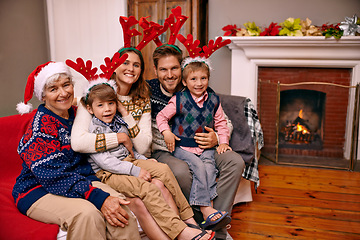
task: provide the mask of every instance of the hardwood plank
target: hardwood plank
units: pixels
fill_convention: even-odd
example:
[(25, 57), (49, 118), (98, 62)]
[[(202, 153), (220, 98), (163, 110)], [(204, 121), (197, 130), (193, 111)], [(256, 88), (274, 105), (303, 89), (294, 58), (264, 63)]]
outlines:
[(250, 222), (240, 221), (238, 226), (233, 226), (228, 230), (230, 234), (234, 240), (247, 239), (249, 235), (251, 237), (248, 239), (307, 239), (340, 240), (352, 240), (359, 239), (360, 237), (358, 234), (354, 234), (341, 232), (331, 231), (325, 231), (314, 229), (305, 229), (294, 226), (286, 226), (270, 224), (263, 224), (254, 222)]
[(258, 190), (256, 194), (255, 192), (252, 194), (276, 195), (274, 196), (286, 196), (301, 197), (314, 199), (325, 200), (339, 201), (348, 202), (356, 202), (360, 203), (360, 195), (358, 194), (350, 194), (336, 193), (338, 192), (333, 193), (318, 191), (305, 191), (297, 189), (291, 189), (287, 188), (286, 190), (282, 188), (270, 187), (265, 186), (261, 185)]
[(320, 200), (314, 199), (308, 200), (301, 198), (292, 197), (272, 196), (262, 195), (256, 194), (258, 195), (253, 196), (253, 201), (270, 202), (276, 204), (280, 204), (295, 205), (300, 203), (301, 201), (301, 205), (309, 207), (318, 207), (326, 209), (348, 210), (349, 211), (360, 211), (360, 204), (358, 203), (346, 202), (334, 201), (324, 200)]
[(267, 166), (259, 165), (260, 179), (260, 186), (257, 194), (253, 192), (253, 202), (236, 205), (233, 209), (231, 227), (228, 231), (234, 239), (339, 239), (360, 239), (360, 173), (346, 171), (298, 167), (278, 166)]
[(291, 214), (301, 216), (309, 216), (321, 218), (326, 219), (334, 219), (344, 221), (353, 221), (360, 222), (360, 213), (356, 211), (348, 211), (332, 209), (326, 209), (318, 207), (309, 207), (301, 205), (274, 204), (265, 202), (256, 202), (258, 201), (249, 203), (247, 206), (242, 206), (239, 208), (234, 208), (233, 213), (245, 213), (251, 209), (257, 209), (255, 211), (272, 213), (273, 212), (278, 213)]
[(280, 180), (287, 181), (301, 180), (306, 182), (319, 183), (323, 183), (323, 180), (325, 184), (326, 183), (332, 184), (333, 183), (339, 185), (344, 185), (348, 186), (359, 187), (358, 182), (359, 184), (360, 180), (350, 178), (350, 179), (346, 178), (342, 179), (334, 178), (330, 175), (325, 176), (311, 175), (291, 175), (293, 174), (286, 175), (282, 175), (276, 174), (278, 175), (272, 175), (267, 173), (263, 174), (261, 171), (259, 174), (261, 179), (265, 180), (268, 179)]
[(233, 216), (233, 218), (247, 222), (254, 222), (267, 224), (271, 224), (285, 226), (297, 226), (303, 229), (315, 229), (324, 231), (329, 230), (340, 232), (344, 232), (351, 233), (360, 234), (360, 222), (348, 221), (344, 221), (333, 219), (324, 219), (316, 217), (310, 216), (300, 216), (292, 214), (288, 214), (273, 212), (262, 212), (251, 210), (241, 212)]
[(357, 182), (351, 181), (347, 182), (343, 181), (342, 182), (338, 181), (334, 181), (330, 179), (321, 179), (314, 177), (304, 177), (282, 176), (272, 176), (266, 175), (268, 176), (260, 176), (261, 181), (260, 184), (266, 186), (271, 186), (275, 187), (296, 189), (307, 190), (311, 189), (315, 191), (333, 192), (337, 192), (353, 194), (360, 194), (360, 187)]
[(360, 172), (353, 172), (345, 170), (336, 170), (319, 168), (297, 167), (292, 167), (280, 165), (259, 165), (259, 173), (261, 174), (263, 169), (266, 174), (273, 175), (282, 175), (305, 176), (315, 176), (327, 178), (327, 177), (331, 176), (332, 179), (343, 179), (360, 181)]

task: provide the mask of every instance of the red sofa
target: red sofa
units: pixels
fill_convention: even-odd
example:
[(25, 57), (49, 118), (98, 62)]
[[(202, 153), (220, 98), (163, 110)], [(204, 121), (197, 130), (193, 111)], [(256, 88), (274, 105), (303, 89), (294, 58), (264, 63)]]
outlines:
[(0, 217), (0, 239), (15, 240), (52, 240), (56, 239), (59, 229), (58, 225), (42, 223), (29, 218), (20, 213), (15, 206), (12, 194), (12, 189), (21, 170), (21, 166), (22, 162), (17, 152), (18, 144), (30, 120), (35, 115), (35, 109), (32, 113), (21, 115), (15, 115), (0, 118), (0, 190), (0, 202), (1, 206)]

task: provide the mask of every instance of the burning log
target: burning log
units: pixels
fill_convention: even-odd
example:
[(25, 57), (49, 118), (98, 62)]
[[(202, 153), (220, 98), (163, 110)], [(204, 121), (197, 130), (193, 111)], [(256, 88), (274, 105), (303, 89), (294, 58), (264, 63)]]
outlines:
[(282, 128), (282, 133), (284, 133), (284, 139), (286, 142), (290, 142), (294, 144), (307, 144), (312, 143), (310, 142), (314, 140), (314, 135), (310, 129), (306, 122), (307, 121), (302, 118), (302, 110), (300, 110), (299, 115), (293, 122), (288, 122), (286, 126)]

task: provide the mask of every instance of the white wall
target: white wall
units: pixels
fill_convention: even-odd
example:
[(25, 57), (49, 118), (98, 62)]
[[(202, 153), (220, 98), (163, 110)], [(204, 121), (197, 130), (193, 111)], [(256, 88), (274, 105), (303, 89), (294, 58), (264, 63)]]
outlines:
[[(90, 59), (93, 63), (93, 67), (97, 67), (99, 72), (99, 66), (102, 64), (105, 57), (111, 57), (117, 50), (123, 46), (123, 37), (122, 30), (118, 17), (127, 15), (127, 0), (98, 0), (94, 1), (84, 0), (47, 0), (47, 6), (49, 33), (50, 50), (51, 60), (56, 61), (64, 61), (68, 59), (75, 61), (79, 56), (85, 61)], [(81, 94), (83, 83), (87, 80), (78, 73), (73, 71), (75, 82), (75, 96)]]
[[(1, 31), (0, 36), (0, 81), (1, 85), (0, 90), (0, 117), (16, 114), (16, 104), (23, 100), (24, 96), (24, 91), (28, 75), (40, 64), (47, 62), (49, 59), (49, 54), (47, 40), (45, 5), (43, 0), (0, 0), (0, 27)], [(32, 100), (33, 105), (36, 106), (41, 102)]]
[[(351, 17), (355, 14), (360, 17), (360, 0), (268, 0), (209, 0), (209, 39), (213, 39), (224, 34), (223, 27), (229, 24), (235, 24), (239, 27), (243, 27), (243, 24), (247, 22), (254, 22), (260, 27), (266, 27), (272, 22), (280, 23), (290, 17), (305, 19), (307, 17), (316, 25), (321, 25), (324, 23), (337, 23), (343, 21), (346, 16)], [(214, 69), (211, 77), (210, 84), (218, 93), (230, 93), (230, 74), (231, 70), (230, 51), (227, 47), (223, 47), (211, 56), (212, 65)]]

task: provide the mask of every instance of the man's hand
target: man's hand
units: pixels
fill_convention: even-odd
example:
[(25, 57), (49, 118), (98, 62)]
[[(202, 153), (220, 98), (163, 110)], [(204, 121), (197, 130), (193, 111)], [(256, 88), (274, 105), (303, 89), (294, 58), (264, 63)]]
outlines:
[(146, 181), (150, 182), (152, 178), (151, 179), (151, 174), (146, 170), (142, 168), (141, 167), (140, 173), (138, 177)]
[(117, 137), (118, 141), (119, 144), (123, 144), (130, 153), (132, 157), (134, 157), (133, 146), (133, 144), (131, 140), (127, 134), (125, 133), (117, 133)]
[(128, 225), (128, 221), (129, 217), (128, 213), (120, 206), (123, 205), (128, 205), (130, 202), (117, 197), (110, 196), (105, 199), (105, 200), (101, 208), (101, 212), (102, 212), (106, 220), (113, 226), (125, 227), (125, 225)]
[(164, 139), (166, 143), (167, 147), (170, 152), (173, 152), (175, 149), (175, 141), (178, 140), (179, 142), (180, 138), (179, 138), (169, 130), (164, 130), (162, 133), (164, 137)]
[(215, 132), (213, 129), (206, 126), (205, 125), (205, 130), (209, 131), (207, 132), (209, 133), (196, 133), (194, 138), (196, 143), (198, 144), (200, 148), (204, 149), (208, 149), (214, 147), (218, 144), (218, 140)]

